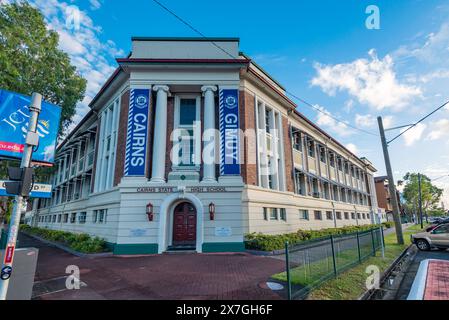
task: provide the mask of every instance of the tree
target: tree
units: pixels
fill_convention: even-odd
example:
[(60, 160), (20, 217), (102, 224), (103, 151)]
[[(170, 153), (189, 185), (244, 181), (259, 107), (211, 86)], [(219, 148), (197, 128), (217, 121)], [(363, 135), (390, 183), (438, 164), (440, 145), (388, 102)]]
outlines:
[[(432, 184), (431, 180), (425, 175), (421, 174), (421, 186), (422, 202), (423, 210), (426, 211), (437, 206), (438, 206), (440, 200), (443, 193), (443, 189), (441, 189)], [(418, 173), (408, 173), (404, 176), (405, 186), (403, 192), (403, 197), (408, 208), (413, 208), (419, 211), (419, 200), (418, 177)]]
[(70, 64), (70, 58), (66, 53), (58, 49), (59, 36), (55, 31), (47, 29), (43, 16), (39, 11), (24, 1), (9, 3), (0, 6), (0, 88), (29, 95), (35, 92), (41, 93), (46, 101), (59, 105), (62, 109), (60, 127), (60, 134), (68, 127), (74, 114), (77, 102), (83, 99), (86, 88), (86, 80), (76, 73), (76, 68)]

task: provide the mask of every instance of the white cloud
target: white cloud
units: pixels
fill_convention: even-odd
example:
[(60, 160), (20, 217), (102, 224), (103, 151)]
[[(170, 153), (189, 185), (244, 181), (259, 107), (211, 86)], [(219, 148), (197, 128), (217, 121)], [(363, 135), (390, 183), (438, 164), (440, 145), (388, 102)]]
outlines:
[[(369, 128), (377, 128), (378, 126), (377, 118), (371, 114), (367, 114), (363, 115), (359, 114), (356, 114), (355, 118), (355, 122), (358, 127)], [(389, 128), (392, 126), (393, 122), (393, 116), (384, 116), (382, 117), (384, 128)]]
[[(115, 69), (113, 58), (116, 56), (124, 56), (124, 51), (117, 47), (115, 43), (111, 40), (105, 40), (101, 39), (102, 28), (94, 23), (87, 13), (78, 9), (70, 3), (56, 0), (31, 0), (30, 3), (41, 11), (45, 18), (49, 29), (55, 30), (59, 35), (59, 48), (69, 54), (72, 64), (77, 67), (77, 71), (87, 80), (86, 97), (77, 105), (76, 114), (73, 118), (73, 124), (68, 128), (67, 133), (76, 125), (89, 110), (88, 105), (102, 85)], [(102, 1), (96, 0), (90, 0), (91, 7), (98, 9), (101, 5)]]
[(358, 153), (358, 149), (356, 145), (352, 143), (349, 143), (345, 145), (346, 148), (354, 154), (357, 155)]
[(430, 126), (432, 129), (428, 135), (427, 134), (427, 139), (432, 140), (436, 140), (440, 139), (444, 137), (449, 137), (449, 119), (444, 118), (436, 121), (430, 124)]
[[(420, 123), (414, 127), (403, 134), (403, 138), (406, 146), (411, 146), (416, 142), (420, 140), (422, 136), (425, 129), (426, 129), (427, 125)], [(400, 131), (403, 132), (407, 129), (405, 128)]]
[(316, 105), (315, 107), (319, 108), (322, 112), (318, 112), (317, 114), (317, 118), (316, 122), (318, 126), (321, 126), (327, 129), (340, 136), (345, 137), (353, 134), (353, 130), (346, 125), (345, 123), (334, 120), (335, 116), (333, 115), (327, 110), (323, 107)]
[(90, 7), (92, 10), (96, 10), (100, 8), (102, 4), (101, 1), (97, 0), (89, 0), (90, 4)]
[(315, 68), (317, 75), (312, 79), (311, 84), (315, 86), (319, 86), (324, 92), (332, 96), (338, 91), (346, 91), (353, 97), (357, 99), (360, 103), (365, 104), (377, 110), (382, 110), (386, 108), (390, 108), (395, 111), (399, 111), (416, 98), (421, 96), (421, 88), (402, 83), (397, 78), (394, 69), (394, 64), (393, 59), (390, 55), (386, 55), (382, 60), (378, 58), (376, 53), (373, 49), (369, 51), (370, 59), (361, 58), (349, 63), (330, 65), (315, 64)]

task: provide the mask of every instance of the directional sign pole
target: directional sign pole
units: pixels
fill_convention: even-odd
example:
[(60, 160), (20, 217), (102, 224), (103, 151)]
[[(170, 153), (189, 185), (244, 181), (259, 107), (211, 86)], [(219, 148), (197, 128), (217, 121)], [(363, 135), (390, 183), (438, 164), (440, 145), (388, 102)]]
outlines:
[[(13, 210), (11, 216), (7, 240), (7, 245), (4, 254), (2, 265), (0, 279), (0, 300), (6, 300), (6, 298), (10, 277), (13, 270), (13, 261), (19, 226), (20, 222), (21, 210), (23, 206), (25, 197), (18, 195), (15, 197)], [(38, 117), (41, 110), (42, 96), (37, 93), (33, 93), (30, 108), (29, 106), (30, 114), (28, 131), (21, 161), (21, 168), (27, 168), (30, 166), (33, 149), (34, 146), (38, 144), (38, 135), (36, 132)]]

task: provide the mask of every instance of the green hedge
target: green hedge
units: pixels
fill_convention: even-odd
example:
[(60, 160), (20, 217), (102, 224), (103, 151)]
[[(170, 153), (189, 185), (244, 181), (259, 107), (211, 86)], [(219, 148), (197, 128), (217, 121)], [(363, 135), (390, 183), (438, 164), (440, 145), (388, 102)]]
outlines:
[[(270, 235), (259, 233), (253, 233), (245, 235), (245, 248), (253, 250), (268, 251), (281, 250), (285, 248), (285, 242), (287, 241), (291, 244), (295, 244), (314, 239), (325, 237), (332, 235), (341, 235), (369, 230), (379, 225), (364, 225), (362, 226), (347, 226), (339, 228), (332, 228), (317, 230), (298, 230), (297, 232), (293, 233), (274, 235)], [(392, 223), (390, 222), (385, 222), (381, 224), (386, 228), (390, 228)]]
[(28, 225), (21, 225), (19, 229), (28, 233), (36, 235), (50, 241), (58, 242), (71, 248), (76, 251), (84, 253), (98, 253), (107, 251), (106, 242), (102, 239), (98, 237), (91, 237), (90, 235), (83, 233), (79, 234), (63, 231), (46, 229), (42, 228), (32, 227)]

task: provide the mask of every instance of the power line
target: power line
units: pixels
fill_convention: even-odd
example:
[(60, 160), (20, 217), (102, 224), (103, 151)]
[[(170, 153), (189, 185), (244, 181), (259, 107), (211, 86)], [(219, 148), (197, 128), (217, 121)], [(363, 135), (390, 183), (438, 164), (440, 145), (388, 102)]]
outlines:
[(448, 103), (449, 105), (449, 101), (446, 102), (431, 112), (422, 118), (402, 132), (389, 141), (388, 140), (388, 144), (389, 144), (411, 129), (421, 122), (423, 121), (439, 110), (446, 106)]
[[(286, 90), (284, 91), (291, 96), (305, 104), (307, 106), (315, 110), (316, 111), (328, 116), (336, 121), (345, 125), (346, 126), (364, 133), (375, 136), (379, 136), (372, 132), (359, 128), (337, 118), (328, 112), (322, 110), (315, 105), (310, 103), (305, 100)], [(206, 39), (210, 39), (205, 35), (194, 27), (188, 22), (157, 0), (151, 0), (159, 6), (177, 19), (189, 28), (202, 37)], [(209, 40), (210, 43), (229, 56), (235, 60), (239, 59), (233, 55), (213, 41)]]

